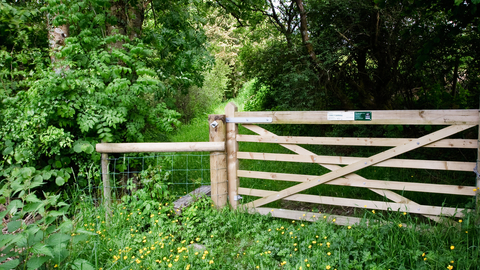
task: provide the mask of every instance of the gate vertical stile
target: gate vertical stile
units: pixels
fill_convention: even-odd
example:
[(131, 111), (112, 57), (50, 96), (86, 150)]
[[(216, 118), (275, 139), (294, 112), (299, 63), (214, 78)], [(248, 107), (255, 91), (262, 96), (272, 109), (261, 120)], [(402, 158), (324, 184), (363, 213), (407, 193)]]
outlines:
[[(237, 175), (237, 171), (239, 167), (238, 164), (237, 154), (238, 150), (238, 143), (236, 137), (238, 133), (238, 125), (235, 123), (227, 123), (227, 136), (226, 145), (227, 157), (228, 191), (228, 195), (231, 207), (234, 209), (236, 209), (238, 205), (238, 194), (239, 180)], [(226, 105), (225, 112), (226, 118), (233, 118), (238, 109), (236, 105), (232, 101)]]

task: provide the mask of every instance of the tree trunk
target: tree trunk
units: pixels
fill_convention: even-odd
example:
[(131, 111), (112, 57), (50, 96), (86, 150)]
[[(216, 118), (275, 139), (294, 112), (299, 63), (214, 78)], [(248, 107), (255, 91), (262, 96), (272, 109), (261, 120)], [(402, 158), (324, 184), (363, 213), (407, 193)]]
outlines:
[[(130, 40), (140, 37), (141, 35), (144, 18), (145, 7), (150, 3), (142, 0), (137, 1), (136, 5), (131, 5), (130, 1), (126, 0), (111, 0), (111, 7), (110, 9), (112, 17), (113, 15), (116, 19), (116, 25), (110, 25), (107, 27), (108, 35), (119, 34), (128, 36)], [(121, 48), (123, 43), (124, 42), (118, 41), (111, 46), (117, 48)]]
[(307, 51), (315, 65), (317, 64), (317, 60), (315, 52), (313, 46), (309, 41), (308, 29), (306, 15), (305, 9), (304, 9), (302, 0), (296, 0), (296, 3), (298, 8), (300, 12), (300, 27), (302, 39), (303, 42), (305, 47), (306, 47)]
[(62, 65), (61, 60), (63, 59), (57, 59), (56, 54), (61, 47), (65, 45), (65, 39), (69, 34), (69, 26), (65, 25), (57, 26), (49, 25), (48, 30), (49, 28), (49, 40), (51, 52), (51, 62), (55, 72), (59, 75), (62, 71), (70, 69), (68, 65)]

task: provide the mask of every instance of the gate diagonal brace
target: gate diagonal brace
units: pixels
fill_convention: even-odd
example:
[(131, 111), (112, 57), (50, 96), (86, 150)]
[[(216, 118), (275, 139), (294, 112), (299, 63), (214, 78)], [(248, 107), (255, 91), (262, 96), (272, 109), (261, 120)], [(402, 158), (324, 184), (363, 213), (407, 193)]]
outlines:
[[(420, 204), (414, 202), (390, 190), (382, 189), (370, 188), (368, 189), (382, 196), (384, 196), (390, 200), (396, 203), (400, 203), (413, 207), (411, 208), (420, 206)], [(309, 151), (304, 148), (297, 145), (285, 144), (279, 144), (282, 146), (300, 155), (315, 155), (315, 153)], [(242, 126), (260, 135), (262, 135), (277, 136), (277, 135), (267, 130), (255, 125), (244, 125)], [(359, 181), (367, 180), (365, 178), (359, 175), (353, 173), (344, 177), (350, 179), (355, 179)], [(340, 166), (331, 164), (324, 164), (318, 163), (319, 165), (324, 167), (332, 171), (341, 168)], [(438, 222), (441, 219), (437, 216), (433, 215), (422, 215), (424, 216)]]
[[(319, 164), (333, 171), (307, 182), (302, 183), (265, 197), (254, 201), (246, 205), (248, 207), (257, 207), (286, 197), (318, 185), (331, 181), (335, 179), (352, 173), (356, 171), (378, 163), (404, 153), (429, 144), (459, 132), (474, 126), (475, 125), (453, 125), (422, 137), (409, 143), (399, 146), (393, 148), (373, 156), (369, 158), (367, 162), (363, 161), (356, 162), (344, 167), (333, 165), (326, 166), (322, 164)], [(382, 190), (370, 189), (373, 191), (380, 194), (386, 195), (385, 192), (390, 192), (395, 194), (396, 199), (390, 198), (395, 201), (400, 200), (405, 202), (405, 198), (393, 192), (386, 190)], [(257, 133), (263, 132), (267, 131), (258, 127), (261, 131), (251, 126), (243, 125), (247, 128)], [(281, 144), (281, 145), (290, 149), (290, 145)], [(292, 146), (297, 147), (301, 150), (308, 151), (298, 146)]]

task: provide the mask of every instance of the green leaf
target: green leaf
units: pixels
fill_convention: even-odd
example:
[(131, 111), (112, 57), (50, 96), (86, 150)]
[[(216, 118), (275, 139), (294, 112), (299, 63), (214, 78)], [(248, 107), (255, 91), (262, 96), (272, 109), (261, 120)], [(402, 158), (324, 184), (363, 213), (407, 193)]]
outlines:
[[(2, 234), (2, 237), (0, 237), (0, 245), (1, 247), (5, 247), (12, 243), (15, 243), (18, 238), (20, 237), (19, 235), (7, 234)], [(3, 251), (3, 252), (8, 251), (10, 250), (8, 249), (4, 250)]]
[(41, 256), (43, 257), (35, 257), (31, 258), (27, 261), (27, 265), (28, 269), (37, 269), (41, 267), (45, 262), (49, 260), (49, 258), (45, 256)]
[(7, 262), (0, 265), (0, 269), (4, 269), (8, 270), (16, 268), (19, 264), (21, 262), (17, 259), (13, 260)]
[(52, 172), (50, 171), (46, 172), (44, 172), (43, 175), (43, 179), (45, 180), (49, 180), (52, 176)]
[(54, 211), (51, 211), (47, 214), (52, 217), (56, 217), (64, 215), (65, 213), (61, 211), (57, 211), (53, 210)]
[(94, 150), (94, 148), (90, 143), (85, 151), (85, 153), (90, 154), (92, 154)]
[(11, 221), (7, 224), (8, 232), (13, 232), (17, 230), (22, 224), (22, 220), (19, 220), (15, 221)]
[(61, 244), (62, 243), (67, 242), (69, 241), (71, 237), (69, 235), (61, 233), (57, 233), (50, 235), (46, 242), (48, 246), (57, 246)]
[(84, 144), (79, 144), (81, 143), (77, 144), (76, 144), (73, 149), (75, 149), (73, 150), (77, 153), (81, 153), (83, 150), (82, 151), (83, 145)]
[(10, 155), (13, 151), (13, 147), (7, 147), (7, 149), (6, 147), (2, 153), (4, 155)]
[(32, 248), (32, 253), (41, 255), (45, 255), (48, 256), (53, 257), (52, 250), (48, 246), (44, 244), (39, 242), (40, 243), (36, 243)]
[(94, 266), (88, 261), (84, 259), (76, 259), (73, 264), (72, 269), (81, 270), (95, 270)]
[(26, 212), (32, 212), (36, 211), (42, 206), (42, 202), (41, 201), (39, 202), (34, 202), (24, 205), (26, 206), (22, 209)]
[(62, 168), (62, 164), (61, 161), (57, 160), (56, 162), (55, 160), (55, 167), (58, 168)]
[(59, 176), (58, 176), (55, 181), (58, 186), (63, 186), (61, 185), (65, 184), (65, 179), (63, 177)]
[(34, 193), (31, 193), (27, 195), (25, 199), (28, 202), (41, 202)]
[(28, 178), (28, 177), (32, 176), (32, 175), (34, 171), (33, 169), (28, 167), (25, 167), (21, 169), (20, 172), (24, 178)]
[(37, 175), (32, 182), (29, 187), (30, 189), (40, 186), (44, 184), (44, 179), (41, 175)]
[(7, 210), (10, 215), (14, 215), (16, 214), (18, 209), (23, 208), (24, 204), (19, 200), (14, 200), (12, 201), (11, 201), (7, 208)]
[(67, 165), (69, 165), (71, 161), (72, 160), (68, 157), (62, 157), (61, 160), (62, 164)]

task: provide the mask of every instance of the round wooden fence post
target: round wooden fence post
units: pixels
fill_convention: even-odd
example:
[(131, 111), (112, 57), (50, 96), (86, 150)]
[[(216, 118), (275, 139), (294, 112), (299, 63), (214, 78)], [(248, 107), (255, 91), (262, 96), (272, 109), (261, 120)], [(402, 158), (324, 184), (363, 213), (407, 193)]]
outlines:
[[(223, 208), (227, 203), (228, 194), (227, 189), (228, 185), (227, 178), (227, 157), (225, 149), (224, 151), (212, 151), (210, 154), (210, 165), (211, 187), (211, 197), (217, 209)], [(225, 143), (226, 139), (226, 119), (225, 115), (209, 115), (208, 119), (210, 128), (209, 129), (209, 142), (221, 142)]]
[(106, 217), (107, 222), (109, 219), (108, 217), (110, 213), (111, 195), (111, 190), (109, 178), (108, 165), (108, 154), (102, 152), (101, 157), (101, 171), (103, 184), (104, 198), (105, 211)]

